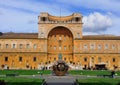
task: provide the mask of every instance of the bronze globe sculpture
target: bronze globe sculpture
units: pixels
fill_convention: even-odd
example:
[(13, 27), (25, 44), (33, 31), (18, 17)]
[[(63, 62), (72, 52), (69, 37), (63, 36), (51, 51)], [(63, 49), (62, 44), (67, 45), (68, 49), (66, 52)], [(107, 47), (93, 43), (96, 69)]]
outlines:
[(55, 75), (60, 76), (65, 76), (65, 75), (67, 72), (69, 67), (68, 66), (63, 60), (59, 60), (55, 62), (53, 66), (53, 73), (54, 71)]

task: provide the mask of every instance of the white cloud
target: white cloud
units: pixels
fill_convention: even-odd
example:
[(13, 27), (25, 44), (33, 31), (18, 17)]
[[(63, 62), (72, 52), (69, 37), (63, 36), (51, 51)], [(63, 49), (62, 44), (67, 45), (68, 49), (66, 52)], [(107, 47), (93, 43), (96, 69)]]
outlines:
[(99, 33), (91, 32), (83, 32), (83, 35), (99, 35)]
[(91, 13), (90, 15), (86, 16), (83, 17), (83, 30), (86, 31), (91, 32), (95, 32), (106, 31), (107, 29), (108, 28), (112, 26), (112, 19), (107, 15), (103, 15), (97, 12), (93, 12), (95, 13)]

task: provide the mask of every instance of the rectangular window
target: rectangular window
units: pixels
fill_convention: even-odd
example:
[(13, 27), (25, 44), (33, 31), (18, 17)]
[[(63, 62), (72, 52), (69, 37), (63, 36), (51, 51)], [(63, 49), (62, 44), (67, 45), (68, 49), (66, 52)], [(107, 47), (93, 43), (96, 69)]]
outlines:
[(60, 34), (59, 36), (59, 40), (63, 39), (62, 38)]
[(77, 33), (78, 37), (79, 39), (80, 37), (80, 33)]
[(90, 48), (93, 50), (95, 48), (93, 44), (92, 44)]
[(12, 48), (15, 48), (15, 44), (14, 45), (13, 43)]
[(108, 44), (105, 44), (105, 50), (109, 49), (108, 48)]
[(7, 62), (8, 61), (8, 57), (5, 57), (5, 61)]
[(54, 35), (54, 40), (56, 40), (56, 35)]
[(84, 61), (87, 62), (87, 58), (85, 56)]
[(22, 62), (22, 57), (19, 57), (19, 62)]
[(36, 57), (35, 58), (34, 56), (33, 61), (36, 62)]
[(64, 50), (66, 50), (66, 46), (64, 46)]
[(66, 58), (63, 59), (66, 61)]
[(66, 35), (64, 35), (64, 40), (66, 40)]
[(53, 59), (56, 60), (56, 58)]
[(34, 49), (38, 48), (37, 47), (36, 43), (35, 45), (34, 43)]
[(20, 47), (18, 48), (22, 49), (23, 45), (24, 44), (20, 44)]
[(28, 45), (27, 43), (26, 48), (29, 49), (30, 47), (29, 43)]
[(101, 63), (101, 57), (98, 57), (98, 62)]
[(115, 62), (115, 58), (113, 58), (113, 62)]
[(84, 49), (87, 49), (88, 48), (87, 45), (84, 45)]
[(56, 50), (56, 46), (54, 46), (54, 50)]
[(8, 46), (10, 45), (6, 44), (6, 48), (8, 48)]
[(115, 45), (112, 45), (112, 49), (114, 50), (115, 49)]
[(98, 50), (101, 50), (101, 45), (98, 45)]
[(59, 50), (63, 49), (61, 48), (63, 47), (59, 46)]

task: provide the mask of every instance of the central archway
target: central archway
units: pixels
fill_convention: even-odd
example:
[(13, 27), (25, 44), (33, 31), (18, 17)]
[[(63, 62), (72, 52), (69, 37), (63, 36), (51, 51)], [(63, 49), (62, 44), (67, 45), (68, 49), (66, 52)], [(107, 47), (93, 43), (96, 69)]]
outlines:
[(71, 63), (73, 59), (72, 52), (73, 54), (73, 35), (71, 31), (67, 28), (62, 26), (59, 26), (54, 28), (49, 32), (48, 37), (48, 41), (47, 45), (48, 43), (47, 47), (48, 46), (47, 50), (48, 54), (48, 62), (49, 64), (54, 62), (55, 61), (59, 59), (61, 59), (68, 63)]

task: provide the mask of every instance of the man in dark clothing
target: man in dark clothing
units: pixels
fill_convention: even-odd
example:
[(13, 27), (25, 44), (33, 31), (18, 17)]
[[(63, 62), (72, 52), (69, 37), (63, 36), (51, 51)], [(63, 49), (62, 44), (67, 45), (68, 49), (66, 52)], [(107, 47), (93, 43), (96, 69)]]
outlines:
[(112, 71), (111, 74), (112, 78), (114, 78), (115, 72), (116, 71)]

